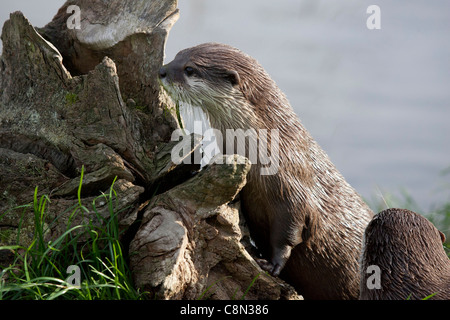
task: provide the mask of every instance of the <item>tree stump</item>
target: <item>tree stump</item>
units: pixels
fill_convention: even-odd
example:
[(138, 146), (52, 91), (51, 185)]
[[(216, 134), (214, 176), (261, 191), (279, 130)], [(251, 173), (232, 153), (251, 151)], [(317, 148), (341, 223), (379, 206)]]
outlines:
[[(160, 299), (195, 299), (199, 298), (222, 299), (276, 299), (299, 298), (288, 284), (263, 273), (247, 250), (250, 246), (243, 218), (239, 216), (239, 202), (235, 199), (244, 184), (250, 164), (247, 160), (231, 154), (231, 165), (211, 165), (198, 172), (199, 165), (172, 162), (171, 149), (179, 142), (170, 140), (172, 132), (178, 127), (174, 104), (161, 90), (157, 80), (157, 73), (163, 61), (165, 43), (170, 29), (179, 16), (176, 1), (102, 1), (72, 0), (65, 3), (47, 26), (35, 29), (20, 12), (12, 13), (2, 29), (3, 52), (0, 61), (0, 245), (16, 244), (18, 237), (23, 245), (29, 242), (33, 233), (33, 222), (21, 218), (16, 208), (32, 201), (37, 186), (39, 195), (49, 195), (48, 217), (60, 221), (46, 236), (50, 239), (62, 234), (69, 219), (66, 209), (80, 201), (88, 203), (110, 188), (113, 182), (120, 214), (119, 221), (128, 238), (122, 242), (130, 257), (130, 264), (136, 287), (144, 289)], [(79, 7), (80, 28), (71, 29), (66, 22), (73, 17), (72, 5)], [(190, 144), (192, 154), (198, 151), (200, 138), (193, 136), (182, 141)], [(80, 199), (78, 195), (82, 168), (84, 173)], [(106, 216), (109, 212), (99, 204), (99, 213)], [(5, 265), (4, 256), (0, 254), (0, 264)], [(16, 235), (21, 222), (21, 235)]]

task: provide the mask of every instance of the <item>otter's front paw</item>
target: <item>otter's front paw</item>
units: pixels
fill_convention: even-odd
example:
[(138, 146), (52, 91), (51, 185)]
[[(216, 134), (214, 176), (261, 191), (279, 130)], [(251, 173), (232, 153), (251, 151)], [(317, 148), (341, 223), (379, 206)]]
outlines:
[(291, 254), (292, 247), (288, 245), (278, 247), (274, 248), (272, 258), (270, 262), (264, 259), (256, 259), (257, 262), (262, 269), (269, 272), (272, 275), (278, 277), (281, 271), (284, 267)]
[(268, 261), (264, 259), (256, 259), (256, 261), (261, 268), (262, 269), (265, 271), (269, 272), (272, 276), (278, 277), (281, 271), (283, 266), (279, 264), (275, 264), (275, 265)]

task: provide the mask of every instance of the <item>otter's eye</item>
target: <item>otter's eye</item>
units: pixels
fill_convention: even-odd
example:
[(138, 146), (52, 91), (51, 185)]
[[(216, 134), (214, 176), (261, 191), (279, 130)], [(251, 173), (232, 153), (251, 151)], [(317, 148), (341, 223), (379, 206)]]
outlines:
[(186, 66), (188, 67), (184, 67), (186, 68), (184, 69), (187, 76), (192, 76), (194, 73), (194, 69), (192, 67)]

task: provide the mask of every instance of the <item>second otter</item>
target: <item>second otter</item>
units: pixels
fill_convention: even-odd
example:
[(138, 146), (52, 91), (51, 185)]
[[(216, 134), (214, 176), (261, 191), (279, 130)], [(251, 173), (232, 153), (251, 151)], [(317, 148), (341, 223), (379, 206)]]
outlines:
[[(277, 159), (279, 167), (275, 174), (261, 175), (262, 163), (254, 163), (247, 177), (247, 183), (241, 193), (242, 208), (252, 237), (265, 260), (258, 261), (262, 268), (288, 281), (307, 299), (357, 299), (359, 295), (359, 272), (358, 261), (364, 230), (373, 214), (361, 198), (336, 169), (324, 152), (301, 124), (284, 94), (255, 59), (228, 45), (213, 43), (207, 43), (180, 51), (172, 62), (162, 67), (160, 71), (160, 81), (173, 99), (181, 103), (185, 114), (203, 113), (202, 118), (210, 127), (219, 129), (225, 137), (227, 129), (277, 130), (279, 134)], [(266, 141), (268, 145), (276, 142), (269, 136)], [(221, 144), (222, 152), (227, 148)]]
[[(428, 298), (445, 300), (450, 298), (450, 260), (447, 255), (442, 244), (445, 240), (445, 236), (433, 224), (420, 214), (404, 209), (397, 209), (391, 208), (378, 213), (367, 226), (364, 236), (363, 252), (361, 258), (361, 285), (360, 300), (403, 300), (410, 299), (414, 300)], [(368, 285), (372, 276), (368, 269), (372, 266), (376, 266), (379, 270), (378, 287)]]

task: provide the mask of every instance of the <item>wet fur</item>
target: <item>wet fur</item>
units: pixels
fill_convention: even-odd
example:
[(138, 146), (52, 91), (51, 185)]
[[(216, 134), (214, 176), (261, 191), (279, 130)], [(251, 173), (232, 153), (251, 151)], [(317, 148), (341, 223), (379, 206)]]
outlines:
[[(357, 193), (351, 188), (303, 126), (283, 93), (256, 60), (236, 49), (223, 44), (208, 43), (180, 51), (171, 63), (163, 67), (166, 74), (162, 83), (172, 97), (201, 107), (209, 116), (212, 126), (224, 132), (227, 128), (240, 129), (278, 129), (280, 137), (279, 168), (276, 175), (260, 175), (261, 163), (254, 164), (247, 177), (248, 182), (241, 194), (242, 206), (252, 237), (267, 262), (261, 264), (276, 274), (282, 269), (281, 276), (289, 281), (307, 299), (356, 299), (359, 295), (359, 273), (358, 260), (361, 248), (363, 232), (373, 214)], [(192, 66), (196, 73), (188, 77), (184, 72), (185, 66)], [(272, 140), (268, 137), (269, 147)]]
[[(423, 299), (432, 294), (437, 293), (430, 299), (450, 299), (450, 261), (442, 245), (445, 237), (433, 224), (424, 217), (414, 212), (403, 209), (388, 209), (377, 214), (369, 224), (365, 232), (363, 253), (361, 259), (361, 294), (360, 299), (367, 300), (390, 300)], [(376, 265), (381, 269), (381, 289), (368, 289), (366, 283), (371, 274), (365, 272), (370, 265)]]

